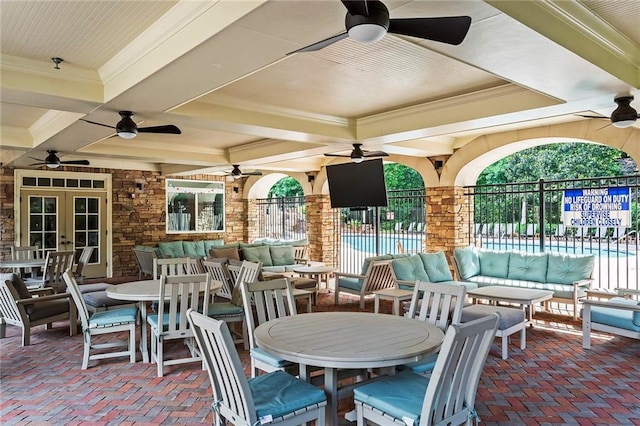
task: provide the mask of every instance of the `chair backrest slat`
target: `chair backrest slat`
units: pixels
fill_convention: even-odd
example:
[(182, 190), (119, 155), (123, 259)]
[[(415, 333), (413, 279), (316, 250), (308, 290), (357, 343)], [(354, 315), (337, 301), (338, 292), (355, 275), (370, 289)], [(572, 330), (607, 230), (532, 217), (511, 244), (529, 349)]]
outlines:
[[(269, 320), (291, 315), (296, 315), (296, 311), (292, 285), (287, 278), (280, 278), (267, 281), (260, 281), (252, 283), (242, 282), (240, 284), (249, 337), (250, 347), (254, 349), (255, 345), (253, 334), (256, 327)], [(254, 318), (252, 306), (255, 306), (256, 317)]]
[(415, 318), (437, 326), (442, 330), (446, 330), (449, 324), (460, 322), (466, 294), (466, 287), (462, 285), (435, 283), (423, 281), (416, 281), (412, 298), (407, 316), (410, 318)]
[(66, 284), (68, 290), (72, 297), (75, 304), (77, 308), (77, 311), (80, 317), (83, 331), (87, 330), (89, 327), (89, 320), (90, 316), (84, 299), (81, 293), (79, 286), (70, 269), (67, 269), (63, 274), (63, 278)]
[(210, 275), (213, 281), (217, 281), (222, 283), (222, 287), (216, 294), (217, 296), (231, 300), (233, 291), (233, 286), (230, 275), (225, 263), (208, 260), (201, 261), (204, 271)]
[[(189, 309), (201, 312), (208, 312), (208, 305), (210, 297), (211, 281), (209, 274), (188, 274), (184, 275), (174, 275), (170, 276), (164, 275), (160, 275), (160, 285), (159, 300), (166, 303), (158, 303), (158, 318), (164, 318), (164, 314), (168, 315), (169, 320), (165, 327), (164, 334), (171, 338), (179, 336), (189, 337), (191, 334), (186, 314)], [(199, 304), (202, 299), (203, 303)]]
[(254, 425), (258, 423), (257, 415), (248, 382), (244, 372), (240, 358), (234, 346), (232, 337), (225, 323), (190, 310), (188, 317), (192, 327), (195, 338), (201, 350), (204, 362), (212, 385), (214, 401), (221, 401), (216, 407), (226, 419), (238, 419), (234, 424)]
[(64, 272), (72, 267), (74, 260), (74, 251), (59, 251), (55, 252), (49, 251), (46, 256), (42, 287), (46, 286), (51, 287), (57, 292), (62, 291), (67, 287), (63, 277)]
[(153, 259), (157, 258), (155, 251), (150, 251), (139, 249), (134, 249), (134, 254), (136, 258), (138, 264), (139, 272), (139, 278), (142, 278), (143, 275), (148, 275), (155, 278), (154, 269), (155, 271)]
[(465, 424), (471, 418), (480, 376), (495, 335), (500, 316), (495, 314), (462, 324), (453, 324), (447, 329), (443, 343), (426, 390), (420, 420), (420, 425), (432, 425)]
[(153, 265), (154, 279), (160, 279), (161, 275), (173, 276), (174, 275), (184, 275), (192, 273), (190, 261), (189, 257), (183, 257), (181, 258), (165, 258), (161, 259), (157, 258), (153, 258)]

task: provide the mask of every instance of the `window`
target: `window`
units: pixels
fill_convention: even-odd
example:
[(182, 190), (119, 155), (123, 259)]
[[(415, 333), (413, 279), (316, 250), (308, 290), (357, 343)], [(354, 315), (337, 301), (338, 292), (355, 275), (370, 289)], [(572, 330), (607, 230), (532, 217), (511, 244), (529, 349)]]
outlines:
[(199, 181), (172, 179), (166, 179), (166, 198), (167, 206), (166, 233), (195, 233), (218, 232), (224, 231), (224, 199), (225, 189), (224, 182), (214, 181)]

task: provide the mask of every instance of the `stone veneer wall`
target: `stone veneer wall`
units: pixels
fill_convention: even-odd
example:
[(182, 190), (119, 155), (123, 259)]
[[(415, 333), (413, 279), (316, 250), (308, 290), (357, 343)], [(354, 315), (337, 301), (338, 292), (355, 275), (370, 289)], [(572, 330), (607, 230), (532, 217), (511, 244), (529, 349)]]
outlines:
[[(328, 265), (337, 265), (338, 254), (335, 250), (334, 240), (338, 233), (334, 231), (333, 211), (330, 204), (330, 199), (328, 194), (321, 194), (319, 195), (310, 195), (306, 196), (306, 209), (307, 237), (309, 241), (310, 250), (309, 257), (311, 260), (324, 262)], [(340, 242), (337, 242), (338, 247)]]
[[(158, 172), (64, 167), (58, 170), (84, 172), (91, 171), (112, 174), (112, 261), (114, 277), (137, 275), (137, 265), (132, 249), (137, 245), (146, 245), (157, 246), (160, 241), (220, 239), (226, 242), (244, 241), (246, 236), (245, 224), (247, 223), (246, 210), (246, 203), (242, 198), (242, 185), (237, 194), (229, 184), (225, 188), (225, 232), (220, 232), (201, 234), (166, 234), (165, 229), (166, 218), (165, 177)], [(0, 224), (0, 240), (2, 244), (1, 256), (5, 259), (10, 258), (10, 250), (14, 237), (14, 190), (13, 169), (2, 168), (0, 176), (2, 187), (0, 200), (2, 216)], [(223, 180), (223, 177), (204, 175), (194, 175), (170, 178), (201, 180)], [(135, 184), (144, 182), (144, 189), (140, 192), (135, 192)], [(132, 198), (134, 192), (136, 197)]]
[(427, 251), (431, 252), (440, 250), (444, 251), (450, 266), (453, 267), (453, 250), (458, 247), (462, 247), (467, 245), (469, 234), (469, 211), (470, 207), (468, 198), (464, 194), (464, 189), (460, 187), (437, 187), (435, 188), (427, 188), (426, 195), (427, 225)]

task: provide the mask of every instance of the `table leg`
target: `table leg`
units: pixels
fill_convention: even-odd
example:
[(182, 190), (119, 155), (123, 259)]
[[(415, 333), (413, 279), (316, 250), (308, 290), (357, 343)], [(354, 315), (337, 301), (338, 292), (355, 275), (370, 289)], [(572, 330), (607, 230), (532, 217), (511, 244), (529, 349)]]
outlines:
[(140, 350), (142, 354), (142, 358), (144, 363), (149, 363), (149, 358), (147, 336), (146, 320), (147, 318), (147, 309), (146, 302), (142, 301), (139, 305), (141, 320), (140, 346)]
[(338, 426), (338, 393), (337, 384), (338, 380), (336, 368), (325, 367), (324, 374), (324, 389), (327, 396), (326, 417), (326, 421), (329, 426)]

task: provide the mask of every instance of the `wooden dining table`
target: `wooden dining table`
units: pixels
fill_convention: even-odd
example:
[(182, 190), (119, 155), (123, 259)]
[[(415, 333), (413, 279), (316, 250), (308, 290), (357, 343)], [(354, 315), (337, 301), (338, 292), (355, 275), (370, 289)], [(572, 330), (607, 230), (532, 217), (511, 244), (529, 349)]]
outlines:
[[(160, 284), (160, 280), (144, 280), (136, 281), (110, 286), (105, 290), (108, 297), (119, 300), (137, 302), (138, 304), (141, 316), (141, 327), (140, 350), (142, 354), (143, 362), (148, 363), (149, 359), (146, 324), (147, 310), (147, 302), (158, 302), (159, 298)], [(212, 294), (220, 290), (222, 283), (216, 280), (212, 281), (210, 290)]]
[(324, 367), (324, 388), (327, 395), (327, 424), (338, 425), (337, 411), (339, 395), (338, 386), (338, 369), (360, 370), (364, 369), (390, 367), (416, 361), (438, 350), (444, 338), (444, 333), (437, 327), (418, 320), (398, 316), (357, 312), (317, 312), (284, 317), (263, 323), (255, 329), (254, 336), (257, 346), (283, 359), (300, 365), (300, 377), (307, 380), (307, 366)]

